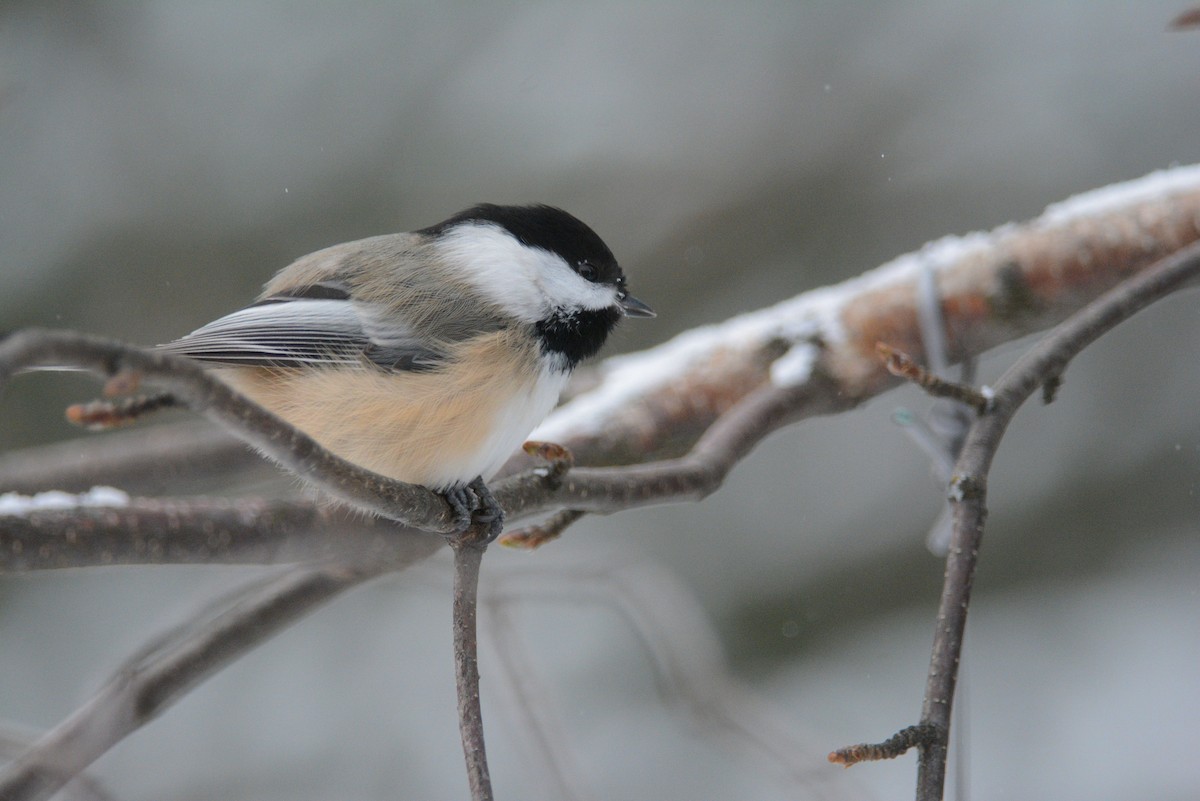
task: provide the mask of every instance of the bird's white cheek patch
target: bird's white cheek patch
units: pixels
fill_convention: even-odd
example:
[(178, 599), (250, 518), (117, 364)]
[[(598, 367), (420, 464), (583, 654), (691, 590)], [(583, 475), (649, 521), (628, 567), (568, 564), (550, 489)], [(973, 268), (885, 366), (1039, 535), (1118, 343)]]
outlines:
[(526, 322), (535, 322), (545, 317), (549, 310), (538, 280), (539, 267), (538, 260), (543, 252), (524, 247), (506, 232), (490, 224), (468, 224), (445, 233), (440, 245), (448, 264), (458, 266), (462, 279), (473, 285), (483, 297), (493, 298), (507, 311)]
[(440, 243), (448, 263), (471, 266), (461, 275), (485, 297), (494, 299), (510, 313), (526, 322), (536, 322), (545, 318), (556, 308), (602, 309), (616, 304), (615, 289), (610, 286), (588, 282), (571, 269), (561, 257), (543, 249), (526, 247), (500, 228), (490, 224), (468, 224), (446, 233)]

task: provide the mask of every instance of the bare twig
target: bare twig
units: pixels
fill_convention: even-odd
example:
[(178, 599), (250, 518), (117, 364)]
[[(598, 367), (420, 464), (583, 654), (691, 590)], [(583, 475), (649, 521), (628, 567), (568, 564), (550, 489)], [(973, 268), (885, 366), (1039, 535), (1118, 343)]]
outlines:
[(978, 413), (982, 414), (986, 411), (990, 402), (988, 393), (978, 390), (971, 386), (943, 378), (920, 365), (909, 355), (895, 349), (882, 341), (876, 344), (877, 352), (891, 374), (911, 381), (931, 396), (953, 400), (971, 407)]
[(279, 576), (240, 591), (215, 614), (202, 622), (192, 622), (159, 637), (128, 661), (89, 702), (38, 740), (26, 753), (0, 771), (0, 797), (8, 801), (37, 801), (50, 797), (60, 786), (133, 731), (152, 720), (208, 676), (333, 597), (382, 572), (395, 570), (426, 557), (440, 545), (437, 537), (414, 536), (398, 540), (390, 559), (359, 567), (328, 565), (292, 569)]
[(954, 503), (954, 530), (946, 568), (920, 725), (934, 727), (943, 737), (921, 747), (916, 796), (919, 801), (938, 801), (942, 798), (946, 764), (946, 741), (972, 585), (987, 512), (986, 505), (987, 478), (995, 452), (1014, 414), (1031, 394), (1053, 377), (1061, 375), (1069, 361), (1094, 340), (1145, 307), (1200, 276), (1200, 245), (1193, 243), (1097, 299), (1052, 332), (1011, 367), (996, 384), (993, 408), (975, 422), (968, 434), (951, 483), (951, 498)]
[(921, 745), (942, 741), (946, 734), (929, 725), (915, 725), (906, 728), (881, 743), (853, 745), (835, 750), (828, 755), (828, 761), (848, 767), (860, 762), (893, 759), (902, 755), (912, 748)]
[(532, 550), (558, 538), (569, 526), (583, 517), (587, 514), (577, 510), (567, 509), (555, 513), (545, 520), (535, 525), (519, 529), (505, 534), (499, 538), (498, 544), (515, 549)]
[[(258, 563), (287, 554), (305, 558), (304, 540), (289, 541), (287, 521), (305, 528), (321, 526), (323, 517), (345, 520), (330, 510), (307, 509), (301, 505), (212, 502), (159, 502), (142, 500), (125, 507), (33, 513), (27, 517), (0, 517), (0, 540), (18, 545), (3, 556), (0, 567), (31, 569), (147, 561), (193, 561), (210, 552), (217, 561)], [(605, 513), (656, 503), (703, 498), (718, 488), (734, 465), (766, 435), (788, 421), (794, 409), (816, 410), (818, 404), (805, 402), (814, 385), (798, 388), (766, 387), (746, 399), (714, 424), (687, 456), (661, 462), (620, 468), (577, 468), (563, 475), (560, 460), (548, 469), (531, 470), (500, 483), (494, 493), (513, 521), (559, 507)], [(164, 525), (166, 531), (178, 532), (179, 543), (167, 543), (149, 527)]]
[[(531, 765), (525, 772), (538, 777), (537, 787), (543, 798), (555, 801), (581, 801), (594, 798), (577, 760), (571, 751), (566, 733), (559, 725), (561, 717), (552, 712), (553, 702), (537, 672), (537, 660), (522, 640), (511, 605), (498, 598), (495, 590), (502, 585), (494, 580), (488, 586), (492, 589), (484, 595), (483, 603), (488, 612), (488, 625), (482, 629), (482, 635), (491, 647), (485, 650), (494, 655), (499, 680), (493, 684), (493, 693), (500, 693), (502, 700), (507, 690), (509, 713), (518, 722), (511, 728), (522, 733), (517, 739)], [(545, 575), (544, 570), (529, 578), (534, 582)]]
[(3, 490), (30, 494), (50, 488), (79, 493), (99, 484), (116, 486), (135, 494), (164, 494), (182, 486), (191, 488), (207, 483), (216, 488), (228, 487), (238, 474), (256, 470), (264, 474), (278, 474), (277, 470), (257, 456), (244, 442), (206, 420), (198, 419), (171, 423), (143, 426), (8, 452), (0, 454), (0, 486)]
[[(86, 773), (81, 773), (69, 781), (62, 787), (59, 797), (62, 801), (114, 801), (114, 797), (103, 787), (101, 783)], [(11, 724), (0, 724), (0, 755), (6, 760), (24, 752), (37, 740), (37, 734)]]
[(501, 482), (496, 490), (497, 497), (514, 520), (558, 508), (603, 514), (659, 503), (702, 499), (715, 491), (738, 461), (769, 433), (794, 420), (798, 414), (817, 414), (837, 404), (821, 381), (815, 379), (799, 387), (765, 386), (750, 394), (720, 417), (684, 456), (646, 464), (615, 468), (574, 468), (555, 486), (536, 471), (524, 473)]
[(1174, 30), (1178, 31), (1192, 29), (1200, 27), (1200, 7), (1193, 7), (1178, 14), (1169, 24), (1168, 30)]
[[(650, 504), (701, 499), (717, 489), (737, 462), (768, 434), (790, 420), (798, 408), (814, 414), (820, 403), (809, 401), (810, 393), (826, 395), (817, 382), (795, 388), (765, 387), (744, 400), (713, 425), (687, 456), (655, 463), (618, 468), (577, 468), (563, 475), (556, 461), (547, 469), (532, 470), (501, 482), (494, 491), (512, 521), (564, 507), (582, 512), (607, 513)], [(79, 538), (79, 523), (68, 514), (35, 513), (30, 519), (0, 518), (0, 535), (21, 543), (17, 560), (9, 553), (8, 564), (24, 569), (86, 564), (87, 552), (101, 560), (92, 564), (108, 564), (121, 553), (121, 558), (136, 562), (147, 547), (139, 515), (155, 518), (155, 511), (144, 504), (126, 509), (98, 509), (87, 513), (109, 539), (99, 549), (90, 547), (93, 541)], [(239, 523), (236, 508), (222, 520), (219, 506), (207, 508), (200, 504), (169, 503), (163, 512), (170, 520), (169, 527), (206, 536), (215, 527), (249, 547), (224, 549), (219, 561), (260, 563), (272, 548), (284, 549), (288, 529), (271, 524), (270, 513), (297, 514), (293, 521), (310, 526), (319, 525), (321, 512), (314, 510), (312, 516), (285, 506), (262, 510), (268, 514)], [(196, 546), (179, 549), (181, 559), (198, 552)], [(60, 533), (56, 541), (46, 539), (51, 532)], [(35, 530), (39, 545), (32, 545)], [(237, 398), (231, 403), (250, 404)], [(156, 557), (164, 552), (157, 549), (151, 555)]]
[(460, 731), (472, 801), (491, 801), (493, 796), (486, 755), (479, 689), (477, 627), (478, 585), (481, 561), (487, 545), (481, 538), (471, 536), (475, 529), (470, 529), (466, 535), (449, 540), (454, 554), (453, 617), (452, 623), (456, 685)]
[(50, 797), (65, 781), (86, 767), (122, 738), (146, 723), (206, 676), (245, 651), (248, 639), (253, 645), (318, 604), (363, 579), (366, 575), (311, 568), (294, 572), (262, 589), (261, 596), (235, 605), (210, 622), (210, 628), (199, 636), (185, 637), (177, 641), (169, 637), (146, 654), (142, 654), (121, 668), (94, 698), (45, 735), (23, 755), (0, 772), (0, 798), (16, 801), (36, 801)]
[(66, 411), (66, 417), (73, 424), (95, 430), (103, 430), (130, 424), (154, 412), (179, 406), (178, 400), (169, 393), (158, 393), (151, 395), (135, 396), (116, 401), (107, 399), (72, 405)]
[[(743, 758), (768, 768), (795, 796), (797, 787), (803, 788), (803, 797), (817, 799), (859, 797), (861, 793), (848, 793), (845, 777), (828, 771), (820, 748), (779, 720), (776, 707), (763, 703), (743, 686), (729, 669), (718, 636), (702, 612), (700, 603), (669, 573), (643, 561), (634, 563), (555, 566), (556, 570), (506, 570), (504, 583), (491, 585), (483, 603), (490, 609), (502, 610), (516, 602), (524, 604), (548, 596), (558, 601), (604, 606), (619, 614), (653, 662), (657, 686), (665, 701), (679, 702), (701, 727), (714, 734)], [(506, 651), (519, 645), (513, 633), (488, 630), (497, 650)], [(523, 720), (535, 726), (553, 725), (545, 710), (519, 710)], [(547, 706), (545, 692), (524, 691), (521, 696), (536, 705)], [(552, 745), (552, 756), (571, 757), (562, 741)], [(538, 684), (537, 677), (517, 674), (516, 680)], [(554, 735), (543, 731), (537, 737), (543, 742)], [(559, 781), (565, 786), (572, 785), (564, 776)]]
[(396, 550), (398, 538), (420, 536), (384, 519), (366, 516), (343, 508), (304, 501), (275, 501), (207, 498), (165, 499), (137, 498), (121, 506), (78, 506), (67, 509), (50, 509), (19, 515), (0, 515), (0, 572), (17, 572), (110, 565), (163, 564), (279, 564), (334, 559), (347, 564), (386, 562)]

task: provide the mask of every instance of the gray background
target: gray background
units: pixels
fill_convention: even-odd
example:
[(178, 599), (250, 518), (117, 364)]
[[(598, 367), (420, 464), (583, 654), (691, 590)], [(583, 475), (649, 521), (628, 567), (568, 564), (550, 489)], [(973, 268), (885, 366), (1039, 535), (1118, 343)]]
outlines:
[[(150, 343), (168, 340), (244, 303), (290, 259), (331, 243), (429, 224), (473, 202), (548, 202), (568, 208), (602, 233), (659, 319), (624, 327), (608, 352), (647, 347), (680, 331), (857, 274), (930, 239), (1035, 216), (1050, 201), (1173, 164), (1200, 161), (1200, 33), (1164, 32), (1185, 2), (919, 2), (888, 3), (418, 4), (9, 2), (0, 7), (0, 327), (59, 325)], [(534, 557), (498, 551), (487, 560), (493, 588), (513, 597), (517, 634), (502, 646), (530, 662), (578, 782), (599, 798), (907, 797), (913, 781), (912, 758), (846, 772), (822, 764), (829, 748), (889, 734), (917, 717), (942, 566), (922, 546), (940, 496), (922, 456), (888, 420), (895, 405), (927, 406), (915, 392), (901, 390), (840, 418), (813, 421), (769, 439), (708, 502), (588, 520)], [(1200, 498), (1196, 294), (1177, 295), (1103, 340), (1072, 366), (1057, 404), (1024, 410), (999, 455), (969, 640), (970, 780), (976, 799), (1186, 799), (1200, 794), (1200, 625)], [(448, 799), (465, 793), (453, 713), (447, 563), (443, 559), (344, 597), (222, 673), (94, 768), (121, 799)], [(252, 569), (158, 568), (5, 577), (0, 583), (0, 719), (47, 727), (79, 704), (130, 649), (219, 591), (254, 576)], [(770, 759), (679, 702), (678, 684), (660, 681), (634, 621), (649, 597), (711, 624), (734, 675), (800, 740), (801, 790)], [(81, 377), (25, 377), (0, 400), (0, 448), (77, 436), (57, 410), (95, 390)], [(501, 798), (552, 798), (506, 696), (493, 651), (482, 662), (494, 777)], [(579, 570), (637, 582), (638, 591), (584, 592)], [(982, 378), (994, 377), (1022, 347), (1019, 343), (986, 360)]]

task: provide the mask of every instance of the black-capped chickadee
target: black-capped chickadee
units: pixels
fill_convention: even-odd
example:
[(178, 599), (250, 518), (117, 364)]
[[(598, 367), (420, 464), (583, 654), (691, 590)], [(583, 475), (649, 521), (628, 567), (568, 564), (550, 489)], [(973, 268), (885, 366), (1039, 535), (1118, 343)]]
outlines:
[(464, 521), (478, 507), (477, 519), (489, 520), (494, 537), (503, 517), (484, 485), (555, 405), (575, 365), (597, 352), (621, 317), (653, 317), (655, 312), (627, 292), (624, 274), (609, 248), (591, 228), (563, 210), (544, 205), (502, 206), (485, 204), (471, 208), (428, 228), (345, 243), (304, 256), (276, 274), (255, 304), (223, 317), (161, 348), (211, 365), (213, 374), (346, 460), (385, 476), (442, 492)]

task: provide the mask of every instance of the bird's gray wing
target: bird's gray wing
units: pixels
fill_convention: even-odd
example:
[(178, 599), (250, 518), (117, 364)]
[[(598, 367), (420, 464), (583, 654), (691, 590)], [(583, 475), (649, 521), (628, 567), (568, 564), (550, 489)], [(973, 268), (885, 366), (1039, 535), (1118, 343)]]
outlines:
[(312, 366), (374, 366), (389, 370), (421, 371), (435, 368), (446, 358), (440, 345), (418, 335), (393, 313), (387, 314), (375, 306), (351, 300), (347, 290), (334, 283), (322, 283), (270, 297), (218, 319), (173, 342), (159, 347), (163, 350), (215, 365), (295, 367)]

